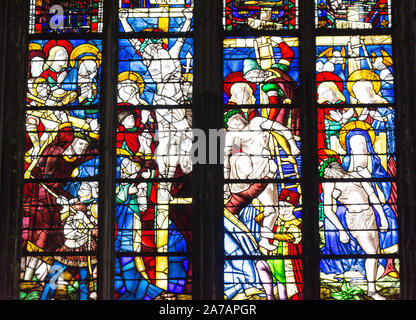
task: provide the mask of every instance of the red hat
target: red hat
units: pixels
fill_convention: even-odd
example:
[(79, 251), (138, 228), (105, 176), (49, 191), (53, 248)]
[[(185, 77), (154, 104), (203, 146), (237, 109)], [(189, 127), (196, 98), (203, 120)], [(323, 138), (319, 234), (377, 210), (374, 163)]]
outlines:
[(340, 92), (344, 91), (343, 90), (343, 83), (341, 79), (335, 74), (330, 72), (321, 72), (316, 75), (316, 83), (317, 87), (323, 82), (334, 82), (337, 86)]
[(287, 202), (291, 204), (295, 207), (297, 206), (300, 198), (300, 194), (297, 192), (287, 189), (283, 189), (280, 194), (279, 199), (279, 201), (283, 201)]
[(253, 92), (253, 94), (256, 90), (256, 85), (253, 83), (249, 82), (245, 79), (243, 77), (243, 72), (235, 72), (231, 73), (225, 78), (224, 83), (224, 90), (227, 96), (231, 98), (231, 86), (236, 83), (246, 83), (252, 88)]

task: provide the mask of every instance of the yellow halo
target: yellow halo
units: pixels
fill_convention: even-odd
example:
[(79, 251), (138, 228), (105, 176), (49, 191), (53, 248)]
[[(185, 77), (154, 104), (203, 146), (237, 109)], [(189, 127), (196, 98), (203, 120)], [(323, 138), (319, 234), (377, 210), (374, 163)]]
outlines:
[(375, 138), (376, 138), (374, 130), (368, 123), (361, 121), (355, 121), (348, 123), (343, 127), (340, 129), (339, 138), (340, 144), (345, 151), (346, 149), (346, 135), (352, 130), (357, 129), (361, 129), (367, 132), (368, 133), (371, 140), (371, 142), (374, 146)]
[(141, 94), (143, 93), (145, 85), (143, 80), (142, 76), (135, 72), (127, 71), (120, 73), (118, 77), (118, 82), (120, 82), (126, 80), (130, 80), (136, 83), (139, 88)]
[(34, 96), (37, 96), (38, 95), (37, 90), (37, 86), (42, 82), (48, 83), (47, 82), (47, 80), (41, 77), (40, 77), (36, 79), (33, 84), (33, 88), (32, 88)]
[(94, 56), (82, 56), (79, 60), (80, 63), (84, 61), (91, 60), (95, 62), (97, 66), (98, 69), (100, 66), (101, 60), (96, 59)]
[(370, 81), (373, 85), (375, 93), (379, 92), (381, 88), (381, 83), (380, 79), (378, 75), (372, 71), (368, 70), (357, 70), (351, 74), (347, 81), (347, 89), (349, 92), (351, 96), (355, 98), (355, 96), (353, 92), (353, 86), (357, 81), (364, 80)]
[(102, 55), (99, 49), (93, 45), (89, 44), (83, 44), (78, 46), (73, 50), (72, 51), (70, 57), (70, 64), (72, 68), (75, 66), (76, 61), (78, 57), (85, 54), (81, 59), (85, 60), (86, 58), (83, 57), (91, 57), (87, 59), (89, 59), (94, 60), (97, 64), (98, 68), (100, 66), (101, 62)]

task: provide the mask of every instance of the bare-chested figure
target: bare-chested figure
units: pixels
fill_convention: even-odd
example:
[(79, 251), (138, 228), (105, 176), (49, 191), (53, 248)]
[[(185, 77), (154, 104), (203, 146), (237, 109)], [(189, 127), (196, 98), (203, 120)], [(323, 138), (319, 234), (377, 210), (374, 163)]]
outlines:
[[(224, 161), (224, 179), (271, 179), (275, 178), (278, 169), (269, 146), (269, 141), (273, 130), (285, 138), (289, 149), (294, 157), (299, 155), (300, 151), (296, 144), (294, 137), (289, 129), (278, 122), (272, 121), (263, 117), (256, 117), (249, 121), (245, 119), (240, 112), (231, 116), (227, 122), (228, 129), (225, 136)], [(229, 199), (226, 205), (227, 210), (236, 215), (256, 197), (262, 203), (264, 210), (264, 217), (260, 231), (261, 240), (259, 241), (259, 245), (267, 250), (272, 251), (278, 248), (274, 245), (269, 243), (269, 239), (273, 239), (274, 235), (272, 230), (278, 216), (278, 191), (277, 184), (265, 182), (255, 183), (242, 182), (238, 183), (225, 184), (225, 198)]]
[[(324, 211), (325, 215), (339, 231), (339, 238), (340, 242), (345, 244), (349, 242), (350, 238), (336, 214), (332, 206), (334, 198), (346, 208), (346, 222), (349, 232), (362, 248), (365, 254), (372, 255), (380, 254), (380, 248), (379, 231), (386, 232), (388, 228), (388, 222), (379, 199), (370, 183), (366, 182), (326, 182), (322, 184), (324, 199)], [(357, 172), (348, 172), (344, 170), (338, 162), (334, 161), (324, 170), (324, 177), (334, 179), (357, 178), (367, 177), (366, 168), (358, 168)], [(365, 266), (368, 290), (367, 295), (376, 300), (386, 300), (376, 290), (375, 284), (376, 280), (378, 259), (374, 258), (367, 258), (365, 261)], [(380, 227), (377, 226), (374, 208), (380, 217)]]
[[(169, 50), (164, 44), (162, 39), (129, 39), (130, 42), (142, 59), (143, 64), (147, 67), (150, 75), (154, 82), (157, 83), (157, 90), (154, 95), (153, 100), (153, 104), (157, 105), (174, 106), (185, 104), (191, 94), (189, 84), (182, 79), (182, 66), (180, 60), (180, 53), (185, 42), (185, 38), (178, 38), (173, 46)], [(158, 146), (156, 152), (156, 161), (158, 165), (160, 178), (173, 178), (178, 164), (180, 165), (183, 172), (187, 175), (192, 170), (189, 145), (192, 140), (190, 114), (186, 109), (180, 108), (175, 109), (167, 108), (156, 109), (156, 117), (158, 128)], [(172, 198), (170, 194), (171, 183), (162, 182), (159, 187), (160, 200), (168, 200)], [(185, 19), (184, 25), (179, 32), (185, 32), (190, 31), (193, 14), (191, 9), (187, 8), (183, 11)], [(133, 28), (129, 24), (127, 20), (127, 16), (120, 15), (120, 22), (126, 32), (132, 32)]]

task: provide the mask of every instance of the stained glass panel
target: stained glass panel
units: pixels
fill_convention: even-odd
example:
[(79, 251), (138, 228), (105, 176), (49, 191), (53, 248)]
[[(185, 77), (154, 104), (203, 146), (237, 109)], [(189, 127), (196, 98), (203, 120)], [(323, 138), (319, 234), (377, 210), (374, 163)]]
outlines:
[(28, 67), (28, 81), (27, 102), (28, 106), (46, 106), (50, 107), (67, 106), (84, 106), (100, 103), (100, 91), (102, 52), (102, 40), (32, 40), (29, 44)]
[(191, 151), (193, 141), (192, 122), (193, 57), (193, 38), (158, 37), (157, 32), (191, 32), (193, 1), (123, 1), (119, 4), (120, 32), (152, 32), (152, 38), (132, 37), (119, 39), (119, 53), (117, 93), (116, 176), (118, 180), (116, 191), (116, 231), (115, 299), (141, 300), (178, 299), (190, 299), (192, 268), (190, 259), (192, 239), (192, 195), (190, 180), (193, 165)]
[[(23, 252), (21, 267), (21, 299), (44, 300), (72, 299), (84, 300), (97, 299), (97, 260), (96, 255), (98, 240), (98, 209), (100, 149), (102, 40), (79, 40), (62, 38), (58, 40), (33, 40), (29, 41), (25, 125), (26, 130), (24, 170), (22, 238)], [(61, 3), (66, 9), (65, 32), (98, 32), (92, 30), (94, 21), (86, 18), (86, 15), (97, 13), (102, 9), (95, 0), (96, 7), (90, 1)], [(38, 1), (37, 5), (42, 5), (42, 15), (55, 3)], [(69, 24), (82, 18), (85, 23), (74, 25)], [(70, 15), (76, 15), (76, 19)]]
[[(192, 193), (190, 189), (190, 184), (185, 182), (163, 183), (136, 181), (138, 182), (119, 183), (116, 188), (116, 239), (115, 243), (116, 251), (121, 252), (134, 252), (143, 254), (148, 253), (181, 253), (185, 254), (191, 251), (191, 229)], [(160, 196), (162, 187), (170, 187), (169, 191), (172, 198), (165, 201)]]
[[(258, 182), (245, 185), (241, 184), (228, 184), (232, 195), (226, 195), (224, 200), (225, 206), (224, 212), (225, 216), (225, 256), (279, 256), (300, 254), (302, 237), (301, 228), (301, 205), (302, 201), (301, 190), (299, 183), (269, 182)], [(297, 245), (297, 249), (293, 251), (292, 245)]]
[(102, 32), (103, 20), (103, 0), (71, 0), (67, 1), (55, 0), (30, 0), (30, 6), (29, 31), (31, 34), (48, 33), (97, 33)]
[[(191, 114), (189, 109), (136, 109), (125, 107), (118, 110), (117, 157), (117, 177), (119, 181), (116, 190), (116, 233), (115, 248), (118, 253), (126, 252), (135, 253), (143, 257), (134, 259), (137, 267), (125, 274), (121, 256), (116, 268), (115, 273), (120, 275), (120, 280), (115, 279), (117, 289), (115, 295), (116, 299), (168, 299), (174, 297), (178, 299), (189, 299), (191, 266), (185, 255), (190, 255), (192, 242), (192, 193), (188, 177), (192, 171), (192, 159), (190, 154), (193, 138), (190, 128)], [(143, 267), (137, 264), (140, 259), (148, 262), (146, 268), (151, 276), (133, 272)], [(171, 180), (155, 180), (157, 177)], [(145, 255), (155, 255), (151, 259)], [(183, 259), (177, 256), (183, 254)]]
[(259, 0), (224, 0), (224, 27), (226, 31), (239, 30), (286, 30), (298, 28), (298, 0), (273, 0), (269, 1)]
[[(347, 172), (344, 178), (392, 178), (396, 177), (396, 163), (395, 148), (396, 144), (395, 133), (395, 110), (390, 107), (381, 107), (379, 108), (322, 108), (318, 109), (318, 138), (319, 154), (320, 160), (324, 158), (329, 154), (337, 159), (339, 159), (340, 163)], [(323, 175), (323, 171), (319, 171)]]
[[(399, 281), (398, 269), (391, 255), (398, 254), (398, 232), (397, 183), (382, 180), (368, 181), (362, 179), (354, 182), (344, 182), (337, 180), (333, 182), (325, 182), (320, 185), (319, 214), (319, 220), (321, 240), (321, 278), (322, 284), (321, 293), (327, 299), (347, 300), (369, 298), (377, 300), (391, 299), (397, 297)], [(325, 160), (324, 156), (321, 163), (321, 171), (324, 178), (341, 179), (349, 174), (341, 164), (339, 160), (329, 152)], [(339, 259), (326, 259), (324, 255), (339, 256)], [(358, 287), (360, 290), (351, 288), (352, 283), (357, 280), (353, 287)]]
[[(374, 300), (377, 296), (368, 291), (364, 268), (365, 260), (362, 258), (353, 258), (335, 260), (333, 259), (325, 259), (321, 261), (321, 299), (328, 300)], [(381, 297), (385, 297), (389, 300), (396, 300), (400, 299), (400, 284), (399, 275), (400, 267), (398, 259), (392, 259), (380, 258), (377, 263), (376, 280), (376, 289)], [(336, 274), (327, 271), (333, 269), (337, 269), (342, 270), (350, 266), (352, 266), (348, 272), (343, 272)]]
[(170, 257), (163, 257), (163, 264), (160, 268), (157, 261), (158, 257), (152, 256), (138, 257), (140, 256), (127, 256), (116, 258), (115, 265), (115, 283), (114, 287), (115, 291), (114, 296), (115, 300), (191, 300), (191, 283), (192, 265), (189, 257), (179, 255)]
[[(302, 276), (300, 260), (268, 259), (273, 256), (298, 256), (301, 252), (301, 212), (302, 196), (300, 184), (296, 180), (301, 178), (300, 135), (300, 116), (298, 107), (289, 107), (288, 104), (298, 105), (299, 101), (299, 72), (298, 37), (265, 36), (256, 38), (224, 38), (224, 66), (223, 70), (224, 82), (224, 125), (226, 129), (224, 141), (224, 225), (225, 229), (224, 238), (225, 259), (224, 286), (226, 299), (296, 299), (302, 296), (301, 288)], [(293, 279), (295, 272), (298, 279)], [(268, 108), (260, 108), (265, 104)]]
[(22, 228), (23, 248), (23, 255), (21, 267), (21, 298), (33, 300), (70, 299), (78, 299), (83, 300), (96, 299), (96, 269), (97, 262), (96, 257), (98, 229), (98, 182), (93, 181), (75, 182), (68, 181), (62, 182), (45, 182), (25, 183), (23, 197), (23, 224)]
[(230, 300), (303, 300), (303, 292), (302, 263), (300, 259), (273, 259), (263, 258), (258, 260), (247, 259), (226, 260), (224, 267), (224, 277), (225, 299)]
[(151, 32), (185, 32), (192, 31), (193, 15), (193, 4), (194, 0), (141, 0), (137, 1), (133, 0), (120, 0), (119, 19), (120, 23), (119, 30), (121, 32), (138, 32), (142, 31)]
[(391, 0), (315, 0), (316, 10), (316, 24), (318, 28), (343, 29), (366, 29), (391, 28)]
[(119, 50), (118, 103), (126, 105), (178, 105), (191, 103), (192, 99), (193, 61), (193, 40), (189, 38), (156, 38), (138, 39), (135, 38), (131, 39), (119, 39)]
[(279, 108), (264, 109), (258, 108), (248, 108), (246, 109), (226, 109), (224, 115), (224, 123), (226, 128), (225, 141), (224, 175), (225, 179), (248, 179), (252, 180), (265, 179), (299, 179), (301, 175), (300, 137), (299, 134), (299, 109)]
[[(250, 108), (252, 109), (226, 109), (224, 122), (227, 129), (225, 136), (224, 165), (226, 183), (224, 190), (224, 242), (225, 256), (224, 285), (226, 299), (301, 299), (302, 268), (299, 260), (267, 260), (271, 256), (297, 256), (301, 254), (302, 233), (301, 228), (302, 194), (300, 184), (292, 179), (300, 179), (300, 145), (299, 138), (296, 134), (296, 125), (293, 131), (278, 121), (271, 121), (268, 116), (275, 109)], [(294, 109), (284, 109), (291, 115)], [(258, 255), (257, 261), (252, 259)], [(293, 278), (296, 273), (297, 280)]]
[(294, 37), (277, 37), (243, 38), (226, 38), (224, 41), (224, 103), (235, 105), (262, 104), (284, 104), (297, 103), (299, 98), (299, 71), (298, 38)]
[(76, 178), (84, 178), (97, 176), (98, 170), (99, 113), (94, 110), (28, 110), (26, 114), (26, 141), (25, 174), (25, 179), (34, 178), (38, 179), (53, 178), (61, 179)]
[(317, 57), (316, 69), (317, 77), (317, 97), (318, 103), (323, 104), (351, 103), (354, 104), (382, 104), (394, 102), (394, 84), (392, 50), (392, 36), (333, 36), (317, 37), (316, 41), (317, 47), (316, 51)]
[[(69, 255), (64, 257), (44, 256), (28, 256), (23, 258), (21, 264), (21, 269), (27, 271), (22, 273), (20, 286), (21, 290), (20, 295), (21, 300), (97, 300), (97, 277), (96, 256), (73, 256)], [(75, 263), (69, 267), (68, 262)], [(87, 266), (89, 260), (92, 267)], [(28, 270), (33, 270), (29, 276)], [(83, 265), (88, 267), (79, 267)]]
[[(162, 109), (148, 110), (120, 109), (118, 113), (117, 154), (117, 178), (126, 179), (136, 179), (140, 177), (147, 179), (154, 178), (176, 178), (190, 176), (192, 169), (192, 160), (191, 156), (193, 135), (189, 129), (192, 122), (192, 111), (189, 109), (181, 109)], [(179, 164), (180, 170), (176, 170), (176, 164), (170, 168), (165, 165), (166, 158), (177, 159), (177, 164)], [(163, 146), (170, 147), (165, 150)]]
[[(192, 195), (189, 183), (183, 182), (166, 183), (146, 182), (118, 183), (116, 190), (116, 231), (115, 248), (117, 252), (136, 254), (130, 258), (124, 255), (116, 258), (115, 275), (115, 299), (190, 299), (191, 287), (192, 264), (189, 258), (192, 248), (192, 215)], [(162, 188), (169, 192), (171, 198), (166, 201), (162, 199)]]
[[(96, 263), (95, 253), (97, 246), (98, 224), (98, 182), (90, 179), (97, 178), (99, 166), (99, 115), (96, 110), (28, 110), (26, 116), (26, 141), (25, 174), (26, 182), (23, 191), (23, 219), (22, 232), (23, 244), (21, 299), (78, 299), (87, 300), (96, 298), (96, 286), (93, 281), (96, 277)], [(34, 257), (33, 253), (51, 254), (51, 256)]]

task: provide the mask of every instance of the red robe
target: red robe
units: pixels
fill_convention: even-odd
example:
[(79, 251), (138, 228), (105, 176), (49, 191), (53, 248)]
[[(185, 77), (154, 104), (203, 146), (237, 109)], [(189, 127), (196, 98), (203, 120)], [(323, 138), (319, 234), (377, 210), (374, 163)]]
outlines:
[[(24, 184), (23, 199), (23, 208), (24, 212), (23, 225), (24, 230), (23, 235), (25, 248), (29, 241), (39, 249), (47, 251), (54, 251), (63, 245), (64, 241), (63, 229), (63, 224), (60, 218), (60, 210), (63, 208), (57, 204), (55, 196), (63, 196), (69, 199), (74, 197), (62, 189), (67, 182), (37, 182)], [(69, 158), (62, 156), (62, 152), (66, 150), (71, 144), (75, 138), (73, 128), (68, 126), (61, 129), (54, 141), (45, 148), (38, 163), (32, 171), (32, 176), (36, 179), (48, 178), (57, 179), (70, 179), (72, 171), (83, 163), (91, 159), (98, 153), (98, 149), (87, 149), (85, 154), (77, 157)]]

